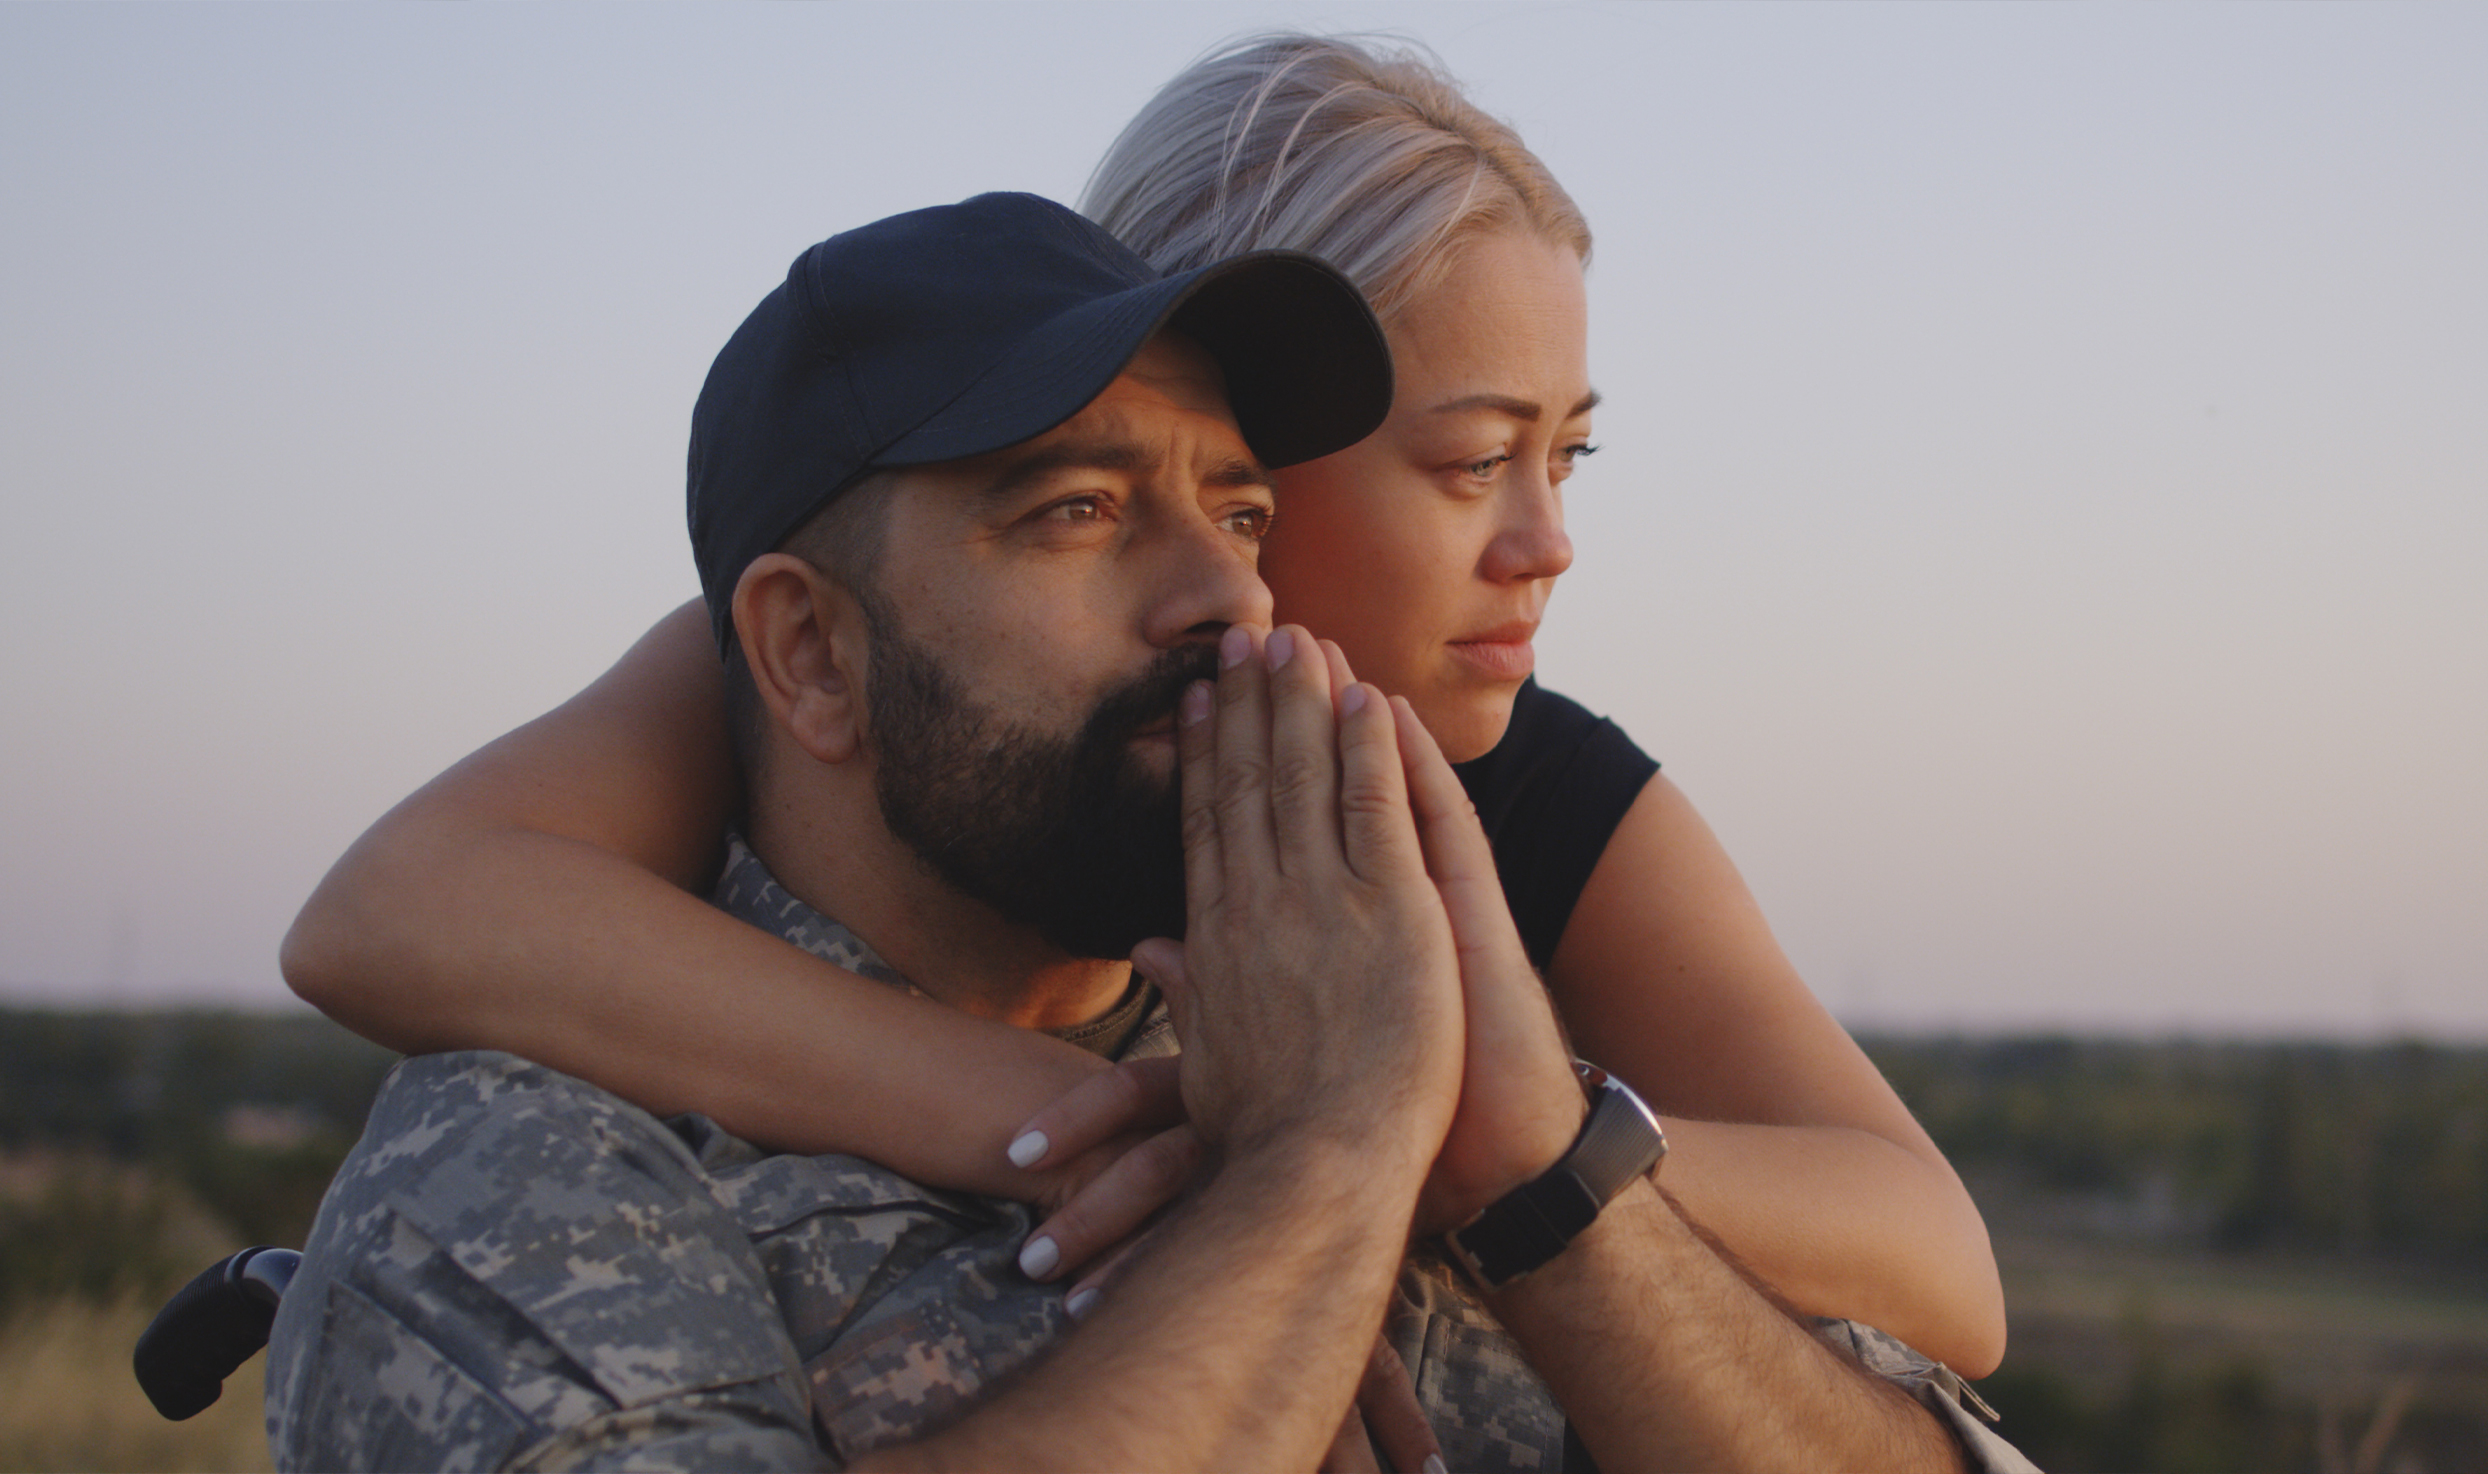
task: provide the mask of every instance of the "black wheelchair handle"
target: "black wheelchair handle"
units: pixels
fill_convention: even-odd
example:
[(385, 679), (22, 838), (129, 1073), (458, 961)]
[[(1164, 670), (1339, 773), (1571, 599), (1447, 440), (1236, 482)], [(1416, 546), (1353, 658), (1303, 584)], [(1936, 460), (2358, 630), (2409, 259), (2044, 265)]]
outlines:
[(202, 1272), (171, 1298), (138, 1339), (132, 1363), (141, 1387), (162, 1417), (177, 1421), (192, 1417), (219, 1400), (224, 1380), (266, 1345), (277, 1306), (302, 1257), (291, 1249), (257, 1246), (234, 1255)]

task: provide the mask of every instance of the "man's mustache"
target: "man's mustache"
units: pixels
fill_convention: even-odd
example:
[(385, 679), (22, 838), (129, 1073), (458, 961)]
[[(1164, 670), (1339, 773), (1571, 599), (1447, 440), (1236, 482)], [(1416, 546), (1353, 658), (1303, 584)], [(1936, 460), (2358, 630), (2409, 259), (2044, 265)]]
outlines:
[(1217, 679), (1217, 650), (1213, 643), (1185, 645), (1162, 653), (1141, 673), (1109, 692), (1098, 704), (1085, 726), (1083, 746), (1093, 743), (1107, 744), (1106, 750), (1120, 750), (1123, 744), (1153, 723), (1172, 717), (1185, 690), (1195, 681)]

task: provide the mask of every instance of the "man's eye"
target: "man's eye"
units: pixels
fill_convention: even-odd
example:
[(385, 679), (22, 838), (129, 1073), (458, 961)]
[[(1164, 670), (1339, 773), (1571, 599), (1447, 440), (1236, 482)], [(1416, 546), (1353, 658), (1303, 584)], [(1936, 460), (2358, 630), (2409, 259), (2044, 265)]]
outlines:
[(1253, 506), (1241, 506), (1228, 511), (1222, 519), (1222, 524), (1228, 531), (1257, 542), (1267, 536), (1274, 514), (1270, 509)]
[(1045, 519), (1079, 523), (1101, 521), (1108, 515), (1103, 497), (1081, 496), (1056, 503), (1046, 508), (1042, 514)]

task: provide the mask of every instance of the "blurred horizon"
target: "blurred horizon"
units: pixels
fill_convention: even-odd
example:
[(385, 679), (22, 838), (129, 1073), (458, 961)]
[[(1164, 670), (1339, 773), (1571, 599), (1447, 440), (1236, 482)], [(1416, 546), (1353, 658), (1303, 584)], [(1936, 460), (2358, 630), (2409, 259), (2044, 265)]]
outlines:
[[(2488, 1050), (2488, 1033), (2354, 1028), (2293, 1028), (2256, 1021), (2226, 1027), (2180, 1028), (2106, 1021), (2056, 1023), (2040, 1020), (1946, 1023), (1940, 1020), (1890, 1022), (1835, 1012), (1844, 1028), (1861, 1041), (1995, 1045), (2064, 1043), (2218, 1048), (2303, 1047), (2361, 1049), (2425, 1048), (2459, 1052)], [(232, 1014), (251, 1020), (321, 1017), (319, 1010), (293, 995), (228, 997), (218, 989), (184, 990), (176, 986), (157, 996), (48, 996), (40, 992), (0, 993), (0, 1010), (19, 1010), (64, 1018), (103, 1016), (133, 1019)]]
[(51, 1006), (287, 1005), (275, 948), (300, 901), (361, 828), (444, 766), (571, 694), (695, 587), (681, 529), (681, 463), (690, 402), (716, 346), (809, 241), (887, 213), (1000, 187), (1074, 198), (1095, 158), (1153, 89), (1222, 37), (1277, 26), (1388, 32), (1421, 41), (1542, 156), (1588, 214), (1599, 454), (1566, 493), (1578, 550), (1538, 644), (1544, 682), (1619, 720), (1702, 808), (1820, 997), (1861, 1032), (2488, 1040), (2488, 258), (2488, 8), (2428, 7), (1266, 4), (673, 8), (0, 7), (0, 474), (13, 522), (0, 554), (0, 1000)]

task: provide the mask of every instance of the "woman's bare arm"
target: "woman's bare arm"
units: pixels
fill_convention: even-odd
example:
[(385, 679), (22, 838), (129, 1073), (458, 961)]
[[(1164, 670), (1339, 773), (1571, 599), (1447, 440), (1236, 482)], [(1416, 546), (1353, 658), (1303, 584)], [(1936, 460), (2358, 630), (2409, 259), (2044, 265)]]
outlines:
[(723, 679), (703, 608), (696, 600), (663, 620), (608, 672), (568, 703), (469, 756), (384, 816), (336, 864), (308, 902), (283, 945), (283, 972), (298, 994), (355, 1031), (402, 1052), (503, 1048), (591, 1081), (661, 1114), (696, 1108), (742, 1136), (783, 1150), (856, 1152), (933, 1183), (1021, 1198), (1056, 1197), (1063, 1172), (1020, 1173), (1004, 1153), (1015, 1127), (1101, 1064), (1069, 1045), (962, 1013), (839, 970), (706, 904), (740, 794), (723, 711)]
[(1629, 1080), (1665, 1118), (1671, 1147), (1663, 1173), (1685, 1210), (1802, 1310), (1871, 1323), (1973, 1377), (1991, 1372), (2003, 1353), (2002, 1295), (1982, 1218), (1949, 1165), (1874, 1067), (1794, 972), (1732, 862), (1683, 794), (1663, 774), (1651, 780), (1605, 849), (1554, 956), (1548, 982), (1580, 1053)]

